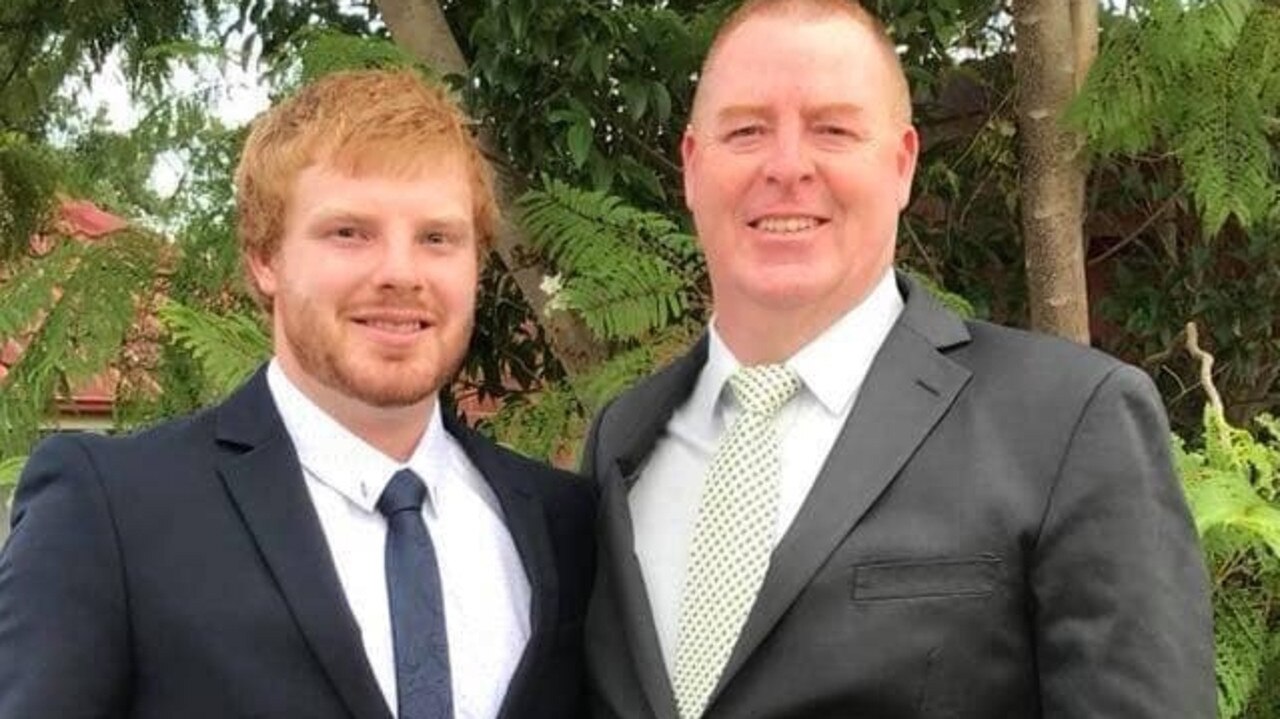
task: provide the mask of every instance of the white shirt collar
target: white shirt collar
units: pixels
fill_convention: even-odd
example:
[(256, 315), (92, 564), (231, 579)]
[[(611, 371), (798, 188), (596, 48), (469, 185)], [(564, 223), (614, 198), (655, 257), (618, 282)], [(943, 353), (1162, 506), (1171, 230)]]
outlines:
[[(886, 337), (904, 308), (904, 303), (896, 285), (895, 272), (890, 268), (865, 298), (783, 363), (796, 372), (805, 387), (821, 404), (829, 414), (838, 415), (847, 410)], [(700, 416), (712, 418), (718, 408), (725, 384), (741, 364), (721, 338), (713, 321), (708, 325), (708, 357), (688, 405)]]
[(407, 462), (401, 463), (378, 450), (353, 433), (312, 401), (284, 373), (276, 359), (272, 359), (267, 370), (268, 385), (287, 432), (292, 440), (301, 465), (319, 481), (341, 494), (354, 504), (369, 512), (375, 512), (377, 500), (395, 472), (406, 467), (413, 470), (425, 482), (431, 507), (438, 511), (441, 468), (455, 460), (451, 445), (445, 435), (438, 402), (433, 402), (425, 431)]

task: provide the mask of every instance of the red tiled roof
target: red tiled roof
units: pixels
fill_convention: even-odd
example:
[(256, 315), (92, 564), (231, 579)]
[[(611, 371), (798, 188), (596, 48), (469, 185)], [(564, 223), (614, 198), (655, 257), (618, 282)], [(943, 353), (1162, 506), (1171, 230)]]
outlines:
[[(41, 234), (31, 238), (31, 248), (38, 257), (49, 252), (58, 236), (70, 237), (82, 241), (93, 241), (129, 227), (126, 220), (103, 210), (91, 202), (84, 200), (63, 199), (50, 225), (56, 234)], [(109, 369), (92, 378), (73, 386), (71, 398), (58, 398), (57, 405), (59, 412), (68, 414), (105, 416), (112, 413), (119, 376), (117, 370)], [(25, 343), (22, 338), (7, 338), (0, 347), (0, 381), (6, 376), (10, 368), (20, 359)]]

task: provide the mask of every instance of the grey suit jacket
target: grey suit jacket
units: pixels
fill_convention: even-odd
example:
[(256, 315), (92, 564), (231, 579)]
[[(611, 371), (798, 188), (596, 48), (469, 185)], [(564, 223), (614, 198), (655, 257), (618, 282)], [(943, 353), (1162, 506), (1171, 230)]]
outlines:
[[(907, 307), (874, 361), (848, 420), (794, 523), (775, 548), (767, 576), (705, 715), (714, 719), (804, 717), (999, 719), (1160, 719), (1212, 717), (1215, 713), (1211, 613), (1204, 563), (1168, 451), (1168, 426), (1158, 396), (1146, 375), (1103, 354), (1060, 340), (960, 319), (940, 307), (923, 288), (900, 277)], [(599, 569), (587, 621), (588, 666), (595, 717), (677, 717), (632, 539), (627, 495), (675, 408), (688, 397), (706, 357), (705, 337), (692, 352), (611, 403), (593, 424), (583, 463), (602, 488)]]

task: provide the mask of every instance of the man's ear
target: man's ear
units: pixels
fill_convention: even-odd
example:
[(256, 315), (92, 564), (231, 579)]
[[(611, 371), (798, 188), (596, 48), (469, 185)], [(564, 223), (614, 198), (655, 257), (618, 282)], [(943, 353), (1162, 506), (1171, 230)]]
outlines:
[(245, 264), (249, 271), (250, 278), (259, 292), (267, 298), (274, 298), (278, 289), (278, 281), (276, 267), (276, 253), (267, 253), (263, 251), (249, 251), (245, 257)]
[(682, 173), (686, 208), (692, 209), (694, 189), (691, 179), (697, 140), (692, 124), (685, 127), (681, 145)]
[(913, 125), (908, 124), (902, 131), (897, 150), (897, 160), (896, 164), (898, 189), (898, 206), (900, 211), (905, 210), (910, 201), (913, 179), (917, 164), (919, 149), (919, 134)]

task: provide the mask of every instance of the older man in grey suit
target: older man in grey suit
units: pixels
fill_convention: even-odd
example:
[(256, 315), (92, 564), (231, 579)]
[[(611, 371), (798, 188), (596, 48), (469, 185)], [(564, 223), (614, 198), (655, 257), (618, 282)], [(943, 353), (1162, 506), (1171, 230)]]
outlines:
[(601, 717), (815, 717), (995, 719), (1157, 719), (1212, 717), (1215, 705), (1210, 608), (1204, 564), (1167, 449), (1168, 425), (1148, 377), (1108, 356), (1060, 340), (958, 319), (892, 268), (898, 215), (908, 200), (918, 149), (906, 81), (883, 27), (848, 0), (750, 0), (723, 26), (708, 56), (682, 148), (687, 199), (708, 264), (715, 302), (712, 326), (689, 354), (606, 407), (593, 426), (583, 463), (602, 485), (601, 563), (586, 629), (595, 714)]

